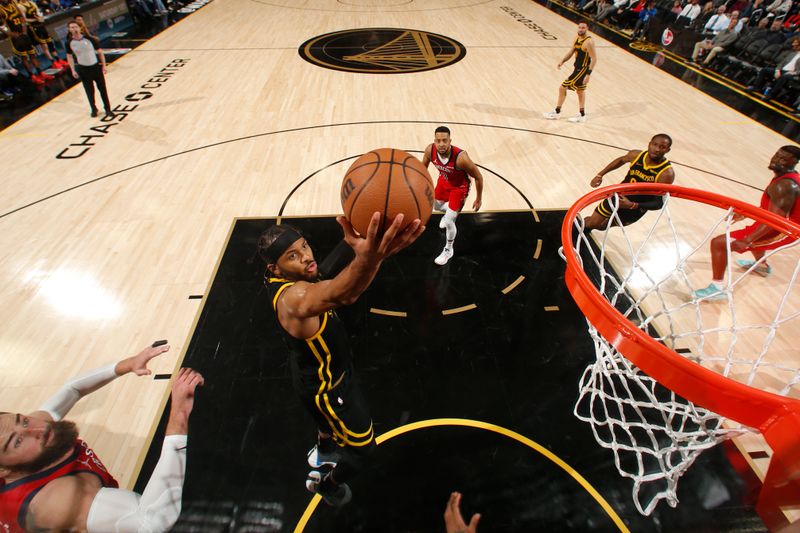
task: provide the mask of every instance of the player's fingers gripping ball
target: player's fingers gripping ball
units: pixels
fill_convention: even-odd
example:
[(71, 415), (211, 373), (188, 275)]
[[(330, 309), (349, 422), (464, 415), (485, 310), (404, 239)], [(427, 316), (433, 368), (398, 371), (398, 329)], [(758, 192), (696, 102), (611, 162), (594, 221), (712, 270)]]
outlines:
[(418, 218), (424, 226), (430, 217), (433, 208), (434, 198), (433, 182), (427, 170), (417, 158), (402, 150), (391, 148), (383, 148), (373, 150), (359, 157), (349, 168), (343, 180), (341, 190), (341, 201), (345, 216), (359, 234), (366, 235), (372, 215), (378, 211), (383, 216), (378, 230), (379, 236), (391, 224), (397, 214), (404, 213), (403, 228)]

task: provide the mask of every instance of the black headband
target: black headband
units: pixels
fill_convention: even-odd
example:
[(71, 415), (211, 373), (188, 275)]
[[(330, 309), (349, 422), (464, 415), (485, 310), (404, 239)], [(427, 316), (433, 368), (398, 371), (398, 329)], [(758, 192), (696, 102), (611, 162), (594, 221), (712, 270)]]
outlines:
[(301, 234), (291, 227), (286, 227), (285, 231), (265, 250), (262, 253), (262, 258), (267, 261), (268, 264), (272, 264), (276, 263), (279, 257), (285, 252), (288, 247), (299, 239), (303, 238)]

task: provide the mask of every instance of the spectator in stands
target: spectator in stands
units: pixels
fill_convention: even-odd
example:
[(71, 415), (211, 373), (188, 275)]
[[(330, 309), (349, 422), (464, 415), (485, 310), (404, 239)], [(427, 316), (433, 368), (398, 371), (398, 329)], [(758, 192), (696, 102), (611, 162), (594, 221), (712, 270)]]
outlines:
[[(727, 28), (715, 35), (713, 39), (705, 39), (696, 43), (691, 58), (691, 63), (697, 66), (704, 67), (709, 65), (716, 55), (726, 49), (737, 40), (738, 34), (735, 29), (737, 22), (735, 19), (731, 19)], [(699, 56), (702, 51), (708, 51), (706, 57), (701, 65), (697, 64)]]
[(14, 93), (19, 92), (21, 87), (21, 78), (18, 70), (14, 67), (10, 61), (0, 54), (0, 101), (12, 100)]
[[(632, 36), (633, 39), (645, 39), (645, 35), (649, 24), (653, 17), (657, 14), (657, 10), (655, 6), (655, 0), (649, 0), (645, 8), (640, 11), (634, 29)], [(680, 8), (680, 0), (676, 0), (677, 7)]]
[(742, 16), (748, 18), (748, 25), (752, 27), (757, 26), (762, 19), (766, 19), (766, 8), (763, 0), (755, 0), (748, 10), (743, 11)]
[(746, 21), (741, 19), (739, 11), (732, 11), (730, 15), (730, 20), (736, 22), (734, 29), (737, 34), (742, 30)]
[(792, 4), (792, 0), (773, 0), (766, 8), (768, 14), (767, 16), (779, 18), (785, 16), (788, 12)]
[(703, 28), (710, 18), (714, 16), (716, 12), (712, 1), (707, 1), (703, 6), (700, 15), (696, 17), (691, 25), (692, 28), (699, 32), (701, 32)]
[(598, 13), (594, 20), (598, 22), (602, 22), (611, 15), (623, 11), (627, 6), (630, 0), (616, 0), (612, 3), (607, 4), (601, 8), (598, 5)]
[(800, 23), (800, 13), (796, 13), (789, 15), (784, 19), (782, 26), (784, 30), (793, 32), (797, 30), (798, 26)]
[(702, 33), (705, 35), (715, 35), (729, 26), (730, 19), (726, 14), (726, 8), (724, 4), (718, 7), (715, 14), (704, 24)]
[(626, 8), (618, 11), (615, 16), (615, 24), (621, 28), (627, 28), (632, 26), (635, 24), (639, 17), (640, 12), (644, 9), (648, 0), (633, 0)]
[(580, 0), (578, 5), (578, 9), (584, 11), (588, 11), (595, 5), (599, 6), (601, 2), (605, 2), (605, 0), (598, 0), (600, 1), (592, 0)]
[(782, 19), (772, 20), (769, 29), (765, 38), (769, 45), (774, 44), (778, 44), (782, 43), (786, 41), (786, 36), (782, 30)]
[(701, 13), (702, 9), (698, 0), (690, 0), (677, 15), (675, 21), (677, 27), (689, 27)]
[(757, 26), (753, 27), (749, 26), (745, 26), (739, 34), (739, 38), (736, 45), (738, 49), (743, 50), (751, 43), (759, 39), (766, 38), (768, 31), (769, 19), (765, 17), (759, 21)]
[(797, 80), (800, 73), (800, 37), (795, 37), (791, 43), (794, 53), (786, 55), (783, 60), (776, 67), (767, 67), (761, 68), (754, 84), (747, 87), (747, 91), (756, 91), (761, 92), (767, 82), (771, 82), (771, 86), (769, 90), (764, 93), (764, 100), (770, 100), (776, 97), (787, 82), (793, 80)]
[(743, 18), (747, 16), (743, 13), (750, 8), (752, 4), (751, 0), (734, 0), (732, 4), (730, 2), (729, 11), (738, 11)]
[[(672, 7), (670, 8), (670, 12), (676, 17), (680, 15), (680, 14), (683, 10), (683, 7), (681, 3), (681, 0), (674, 0)], [(686, 4), (689, 5), (691, 4)]]

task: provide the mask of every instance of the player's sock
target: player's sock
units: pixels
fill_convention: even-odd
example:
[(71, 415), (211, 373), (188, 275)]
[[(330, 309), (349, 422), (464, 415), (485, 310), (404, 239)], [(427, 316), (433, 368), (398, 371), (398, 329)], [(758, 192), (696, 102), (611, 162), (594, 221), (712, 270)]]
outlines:
[(711, 285), (713, 285), (716, 289), (721, 291), (724, 287), (724, 281), (722, 280), (712, 280)]
[(555, 111), (558, 115), (561, 111), (561, 107), (559, 106), (557, 107), (555, 107)]
[(580, 114), (581, 116), (585, 116), (585, 113), (584, 108), (580, 108)]
[(447, 240), (445, 245), (444, 250), (453, 251), (454, 240)]

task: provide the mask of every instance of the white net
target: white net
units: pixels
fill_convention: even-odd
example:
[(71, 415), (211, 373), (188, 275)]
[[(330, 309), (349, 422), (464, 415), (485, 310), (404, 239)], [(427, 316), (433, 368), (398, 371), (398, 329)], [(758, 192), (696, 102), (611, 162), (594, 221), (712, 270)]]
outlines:
[[(614, 211), (609, 224), (620, 226), (594, 232), (595, 243), (584, 232), (582, 217), (575, 218), (573, 246), (584, 271), (601, 295), (636, 327), (686, 358), (727, 377), (759, 389), (795, 398), (799, 396), (800, 364), (797, 359), (800, 304), (796, 283), (800, 269), (800, 248), (797, 241), (768, 252), (754, 264), (736, 263), (746, 259), (730, 252), (731, 232), (742, 228), (730, 208), (726, 211), (712, 206), (665, 195), (663, 209), (647, 213), (643, 219), (629, 226), (621, 226), (618, 213), (619, 200), (616, 194), (610, 199)], [(596, 361), (587, 367), (580, 381), (580, 394), (574, 410), (577, 418), (590, 423), (597, 442), (612, 451), (620, 474), (633, 480), (633, 498), (638, 511), (648, 516), (662, 499), (676, 507), (678, 481), (701, 452), (728, 438), (752, 430), (683, 399), (642, 372), (622, 355), (589, 324), (589, 330), (596, 347)], [(710, 240), (719, 234), (726, 236), (727, 266), (722, 297), (709, 298), (697, 296), (694, 292), (707, 286), (711, 279)]]

